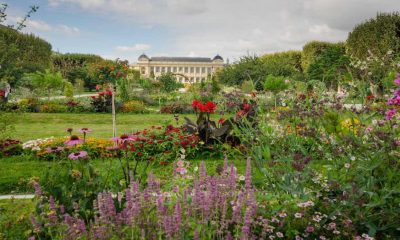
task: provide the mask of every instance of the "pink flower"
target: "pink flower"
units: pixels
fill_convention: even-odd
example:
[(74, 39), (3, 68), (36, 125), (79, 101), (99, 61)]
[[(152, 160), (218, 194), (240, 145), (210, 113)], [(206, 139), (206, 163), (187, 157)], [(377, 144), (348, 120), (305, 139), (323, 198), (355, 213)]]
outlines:
[(88, 156), (87, 152), (85, 151), (79, 151), (81, 152), (71, 153), (68, 157), (72, 160), (76, 160), (80, 158), (87, 158)]
[(394, 83), (398, 85), (400, 85), (400, 74), (397, 79), (394, 80)]
[(88, 133), (92, 132), (92, 130), (88, 128), (81, 128), (79, 131), (82, 133)]
[(391, 109), (385, 112), (386, 118), (387, 120), (391, 120), (396, 113), (398, 111), (395, 109)]
[(112, 141), (117, 142), (121, 142), (123, 143), (127, 141), (137, 141), (138, 139), (139, 138), (135, 135), (122, 134), (120, 137), (116, 137), (112, 138)]
[(177, 169), (176, 167), (176, 172), (182, 175), (186, 174), (187, 173), (187, 169), (182, 167), (178, 167)]
[(308, 226), (306, 229), (307, 232), (310, 233), (314, 232), (314, 230), (315, 230), (313, 226)]
[(71, 135), (73, 136), (70, 136), (69, 140), (68, 140), (65, 142), (63, 143), (69, 146), (73, 146), (78, 144), (82, 144), (84, 141), (77, 136), (75, 135)]

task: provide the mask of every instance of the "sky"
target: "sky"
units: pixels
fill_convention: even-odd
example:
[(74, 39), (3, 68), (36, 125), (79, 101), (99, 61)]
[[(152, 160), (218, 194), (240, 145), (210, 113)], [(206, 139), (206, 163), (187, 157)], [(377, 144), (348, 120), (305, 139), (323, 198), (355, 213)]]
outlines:
[(358, 24), (383, 12), (400, 11), (400, 0), (0, 0), (0, 3), (5, 3), (9, 6), (7, 10), (9, 23), (13, 23), (25, 15), (31, 5), (36, 5), (40, 8), (27, 22), (24, 32), (33, 33), (51, 43), (53, 50), (63, 53), (87, 53), (96, 54), (108, 59), (127, 59), (132, 63), (136, 62), (139, 55), (145, 53), (149, 56), (213, 57), (217, 54), (233, 62), (247, 55), (256, 55), (289, 50), (300, 50), (305, 43), (312, 40), (329, 41), (345, 41), (350, 31)]

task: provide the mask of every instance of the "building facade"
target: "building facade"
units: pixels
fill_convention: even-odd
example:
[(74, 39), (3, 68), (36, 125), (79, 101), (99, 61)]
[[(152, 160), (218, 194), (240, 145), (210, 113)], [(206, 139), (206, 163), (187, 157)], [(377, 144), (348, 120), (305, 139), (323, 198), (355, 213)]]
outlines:
[(224, 61), (222, 57), (218, 55), (213, 58), (185, 57), (153, 57), (149, 58), (147, 55), (143, 54), (139, 56), (137, 64), (133, 65), (133, 68), (139, 71), (141, 76), (146, 77), (157, 79), (164, 73), (172, 73), (176, 78), (178, 82), (185, 83), (192, 83), (204, 81), (208, 79), (213, 76), (216, 72), (224, 67)]

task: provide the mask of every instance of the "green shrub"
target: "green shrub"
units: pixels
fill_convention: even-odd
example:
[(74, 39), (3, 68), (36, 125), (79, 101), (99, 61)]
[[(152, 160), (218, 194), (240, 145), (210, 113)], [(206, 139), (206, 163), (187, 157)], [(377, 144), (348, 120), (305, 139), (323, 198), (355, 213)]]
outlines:
[(74, 88), (72, 84), (73, 83), (67, 82), (64, 85), (64, 96), (68, 98), (73, 98), (74, 94)]
[(133, 101), (130, 101), (123, 103), (122, 110), (121, 108), (122, 112), (127, 113), (136, 113), (143, 112), (145, 111), (145, 107), (143, 102), (139, 101), (131, 100)]
[(264, 83), (264, 89), (267, 91), (269, 91), (275, 94), (288, 88), (288, 84), (286, 82), (286, 78), (282, 76), (278, 77), (270, 75), (268, 75)]
[(301, 57), (301, 51), (285, 51), (287, 52), (282, 52), (270, 54), (267, 54), (261, 57), (261, 59), (265, 66), (266, 70), (268, 74), (276, 76), (297, 77), (302, 74)]
[(353, 57), (364, 60), (369, 56), (369, 51), (373, 53), (376, 57), (381, 57), (387, 54), (387, 52), (391, 51), (398, 56), (400, 53), (400, 12), (395, 12), (393, 13), (382, 13), (377, 15), (377, 17), (369, 20), (356, 26), (353, 31), (349, 35), (346, 44), (348, 54)]
[(51, 102), (45, 102), (47, 103), (43, 103), (39, 108), (39, 112), (42, 113), (62, 113), (67, 112), (68, 107), (65, 105), (57, 103)]
[(336, 87), (343, 76), (348, 70), (348, 66), (350, 62), (349, 58), (346, 54), (344, 44), (339, 43), (327, 47), (321, 51), (321, 52), (314, 60), (310, 65), (307, 74), (309, 79), (322, 80), (328, 87)]
[(301, 56), (301, 69), (302, 67), (304, 73), (308, 73), (310, 67), (322, 53), (324, 50), (330, 47), (333, 47), (338, 44), (334, 43), (326, 42), (315, 41), (312, 41), (307, 43), (303, 46), (303, 50)]
[(245, 93), (250, 93), (254, 91), (255, 89), (255, 87), (252, 81), (244, 81), (241, 86), (241, 90)]

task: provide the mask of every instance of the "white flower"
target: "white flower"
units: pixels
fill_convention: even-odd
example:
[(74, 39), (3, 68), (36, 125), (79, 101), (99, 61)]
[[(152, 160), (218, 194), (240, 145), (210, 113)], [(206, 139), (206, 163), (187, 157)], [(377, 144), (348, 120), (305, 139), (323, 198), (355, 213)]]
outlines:
[(245, 181), (245, 176), (241, 175), (239, 177), (240, 182), (241, 181)]
[(277, 237), (282, 238), (284, 237), (283, 233), (279, 232), (276, 233)]
[(198, 167), (197, 165), (196, 168), (195, 166), (193, 170), (195, 171), (193, 172), (197, 172), (199, 168)]
[(356, 159), (356, 157), (354, 156), (352, 156), (350, 157), (351, 161), (355, 161)]
[(294, 214), (295, 218), (302, 218), (303, 214), (301, 213), (296, 213)]
[(347, 163), (343, 166), (347, 169), (348, 169), (352, 166), (348, 163)]

